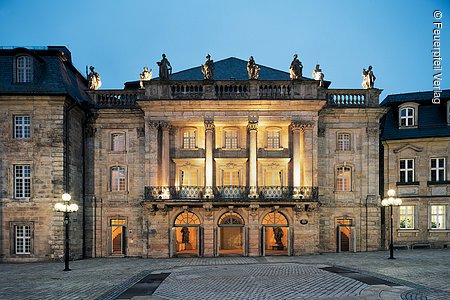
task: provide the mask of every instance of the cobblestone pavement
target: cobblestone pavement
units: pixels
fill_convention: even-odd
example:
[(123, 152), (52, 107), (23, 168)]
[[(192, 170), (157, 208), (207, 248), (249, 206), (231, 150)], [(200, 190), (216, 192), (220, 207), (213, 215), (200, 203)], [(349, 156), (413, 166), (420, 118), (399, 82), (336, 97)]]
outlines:
[[(234, 257), (159, 259), (117, 258), (89, 259), (71, 262), (72, 272), (63, 272), (63, 263), (47, 262), (20, 264), (0, 263), (0, 299), (114, 299), (149, 274), (170, 273), (151, 296), (132, 298), (135, 299), (299, 299), (450, 299), (450, 250), (401, 250), (395, 252), (396, 260), (388, 260), (389, 253), (385, 251), (364, 253), (333, 253), (318, 255), (291, 257), (278, 256), (266, 257)], [(394, 284), (371, 284), (323, 269), (332, 266), (341, 267), (358, 272), (352, 275), (371, 276), (385, 280)]]

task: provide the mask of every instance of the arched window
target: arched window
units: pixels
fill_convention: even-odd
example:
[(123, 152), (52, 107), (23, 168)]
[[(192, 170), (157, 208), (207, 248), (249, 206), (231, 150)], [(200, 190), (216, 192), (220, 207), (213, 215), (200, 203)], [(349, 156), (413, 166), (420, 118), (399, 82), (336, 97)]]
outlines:
[(117, 191), (126, 191), (126, 178), (127, 176), (125, 167), (118, 166), (116, 167), (112, 167), (111, 170), (111, 190), (112, 192)]
[(32, 82), (33, 76), (33, 61), (31, 57), (29, 56), (19, 56), (16, 60), (16, 82), (21, 83), (27, 83)]
[(224, 213), (220, 218), (218, 224), (221, 225), (244, 225), (244, 221), (242, 217), (238, 214), (236, 212), (230, 211), (231, 212)]
[(174, 226), (178, 226), (194, 225), (198, 225), (200, 224), (200, 220), (197, 215), (189, 211), (185, 211), (181, 213), (180, 213), (175, 220)]
[(283, 214), (276, 211), (274, 211), (267, 214), (266, 215), (263, 219), (262, 222), (263, 225), (276, 226), (280, 226), (284, 225), (287, 226), (288, 224), (288, 222), (286, 218)]
[(352, 170), (350, 167), (346, 166), (338, 166), (336, 172), (336, 191), (351, 191)]
[(414, 113), (415, 115), (415, 109), (411, 107), (405, 107), (400, 110), (400, 126), (404, 127), (413, 126), (415, 125), (415, 121), (414, 123), (415, 118)]

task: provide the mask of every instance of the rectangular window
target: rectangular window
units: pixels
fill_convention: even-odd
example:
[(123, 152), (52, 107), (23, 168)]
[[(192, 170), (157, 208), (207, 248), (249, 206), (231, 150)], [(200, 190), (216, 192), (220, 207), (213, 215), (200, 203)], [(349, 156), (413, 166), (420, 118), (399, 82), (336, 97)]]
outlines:
[(414, 108), (402, 108), (400, 114), (400, 125), (403, 126), (414, 126)]
[(351, 135), (348, 133), (339, 133), (338, 136), (337, 143), (337, 147), (338, 151), (351, 151), (350, 140)]
[(339, 191), (351, 191), (351, 168), (342, 166), (337, 168), (336, 181), (336, 190)]
[(414, 206), (400, 206), (400, 214), (399, 212), (400, 220), (400, 229), (414, 229)]
[(267, 136), (267, 148), (270, 149), (279, 149), (280, 147), (280, 131), (268, 131)]
[(414, 159), (400, 159), (400, 182), (405, 183), (410, 182), (414, 182)]
[(195, 149), (196, 147), (196, 131), (194, 130), (187, 130), (183, 132), (183, 148), (186, 149)]
[(122, 167), (115, 167), (111, 168), (111, 191), (126, 191), (126, 168)]
[(17, 139), (26, 139), (30, 138), (30, 116), (14, 116), (14, 138)]
[(123, 133), (115, 133), (111, 134), (111, 151), (114, 151), (121, 152), (125, 151), (125, 134)]
[(239, 186), (239, 171), (223, 171), (223, 186)]
[(430, 163), (430, 167), (431, 173), (430, 180), (434, 182), (444, 181), (446, 180), (446, 176), (445, 171), (446, 170), (445, 165), (445, 158), (431, 158)]
[(228, 149), (237, 149), (238, 147), (238, 134), (237, 130), (227, 130), (229, 131), (225, 131), (225, 148)]
[(14, 198), (22, 199), (31, 197), (31, 178), (30, 165), (14, 165)]
[(15, 254), (31, 254), (31, 226), (25, 225), (18, 225), (20, 226), (15, 226)]
[(446, 229), (446, 206), (444, 205), (432, 205), (431, 208), (431, 224), (430, 228), (433, 229)]

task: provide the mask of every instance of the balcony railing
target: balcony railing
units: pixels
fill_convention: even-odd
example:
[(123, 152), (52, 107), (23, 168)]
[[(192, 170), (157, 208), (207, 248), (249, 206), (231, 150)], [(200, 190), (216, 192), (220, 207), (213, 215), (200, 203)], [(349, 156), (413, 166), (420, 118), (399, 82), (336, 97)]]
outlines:
[(249, 201), (253, 202), (266, 201), (285, 201), (292, 202), (318, 200), (318, 187), (305, 186), (299, 187), (278, 186), (260, 187), (227, 186), (211, 187), (187, 186), (172, 186), (168, 187), (154, 186), (145, 186), (145, 200), (150, 201), (178, 200), (183, 201), (221, 201), (225, 202), (232, 201)]

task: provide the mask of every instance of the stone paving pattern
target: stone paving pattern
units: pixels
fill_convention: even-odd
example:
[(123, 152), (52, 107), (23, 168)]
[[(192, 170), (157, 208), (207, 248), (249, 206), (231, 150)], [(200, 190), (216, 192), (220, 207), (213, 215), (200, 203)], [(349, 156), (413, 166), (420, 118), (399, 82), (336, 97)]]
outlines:
[[(63, 272), (63, 263), (47, 262), (20, 264), (0, 264), (0, 299), (113, 299), (148, 274), (171, 273), (162, 283), (151, 297), (136, 297), (136, 299), (268, 299), (442, 299), (450, 299), (450, 250), (428, 250), (407, 250), (395, 252), (396, 260), (388, 260), (389, 252), (348, 253), (287, 257), (282, 256), (264, 257), (176, 258), (172, 259), (109, 258), (80, 260), (71, 262), (72, 272)], [(368, 285), (359, 281), (320, 269), (327, 266), (339, 266), (387, 280), (400, 286)]]

